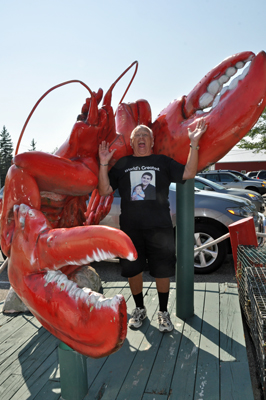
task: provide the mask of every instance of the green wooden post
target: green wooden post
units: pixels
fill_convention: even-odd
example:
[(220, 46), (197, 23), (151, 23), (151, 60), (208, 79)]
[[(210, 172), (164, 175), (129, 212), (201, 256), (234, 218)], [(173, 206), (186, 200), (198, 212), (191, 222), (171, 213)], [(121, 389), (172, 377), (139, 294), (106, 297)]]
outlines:
[(184, 320), (194, 315), (194, 178), (186, 181), (183, 185), (178, 183), (176, 185), (176, 254), (177, 258), (176, 265), (176, 316)]
[(60, 371), (61, 397), (61, 399), (66, 400), (81, 400), (85, 397), (88, 392), (87, 369), (87, 358), (83, 355), (75, 351), (64, 343), (60, 341), (58, 348)]

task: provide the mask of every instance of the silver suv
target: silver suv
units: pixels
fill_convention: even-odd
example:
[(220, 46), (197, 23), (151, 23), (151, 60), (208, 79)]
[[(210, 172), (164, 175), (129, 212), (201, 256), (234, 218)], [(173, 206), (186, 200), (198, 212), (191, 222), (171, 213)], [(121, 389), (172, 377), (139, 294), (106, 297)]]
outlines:
[[(226, 195), (214, 192), (207, 192), (195, 188), (195, 226), (194, 235), (195, 241), (194, 246), (198, 247), (207, 242), (215, 239), (229, 232), (227, 227), (232, 223), (249, 216), (253, 217), (255, 225), (257, 231), (265, 233), (265, 219), (263, 214), (257, 212), (255, 206), (248, 200), (239, 197), (226, 194)], [(210, 273), (218, 269), (222, 264), (226, 256), (231, 250), (230, 240), (228, 239), (217, 244), (211, 246), (200, 252), (195, 252), (194, 263), (194, 269), (196, 273)], [(100, 224), (119, 228), (120, 202), (120, 197), (118, 191), (115, 191), (113, 204), (110, 212)], [(174, 228), (176, 224), (176, 186), (173, 182), (170, 186), (169, 195), (170, 211)]]
[(262, 181), (257, 181), (254, 179), (248, 180), (244, 180), (239, 176), (237, 176), (230, 172), (211, 170), (213, 171), (204, 172), (197, 174), (202, 177), (218, 183), (228, 188), (236, 188), (250, 190), (260, 193), (262, 195), (266, 193), (266, 182)]
[(266, 170), (262, 170), (258, 171), (258, 172), (256, 176), (255, 175), (256, 179), (266, 179)]
[(195, 179), (195, 187), (202, 190), (207, 190), (217, 192), (219, 193), (232, 195), (236, 196), (243, 197), (251, 201), (256, 207), (257, 211), (262, 212), (266, 211), (265, 210), (264, 198), (259, 193), (252, 191), (244, 189), (226, 188), (216, 182), (214, 182), (202, 177), (196, 176)]

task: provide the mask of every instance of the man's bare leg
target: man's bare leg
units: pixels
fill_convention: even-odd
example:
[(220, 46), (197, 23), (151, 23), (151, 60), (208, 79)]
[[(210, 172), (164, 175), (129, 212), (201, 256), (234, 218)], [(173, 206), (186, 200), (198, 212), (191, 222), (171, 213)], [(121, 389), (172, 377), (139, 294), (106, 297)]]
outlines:
[(156, 283), (157, 291), (161, 293), (165, 293), (169, 292), (170, 284), (170, 278), (156, 278)]
[(142, 292), (143, 288), (143, 278), (142, 273), (139, 274), (133, 277), (129, 278), (128, 279), (130, 287), (132, 294), (133, 295), (137, 295)]

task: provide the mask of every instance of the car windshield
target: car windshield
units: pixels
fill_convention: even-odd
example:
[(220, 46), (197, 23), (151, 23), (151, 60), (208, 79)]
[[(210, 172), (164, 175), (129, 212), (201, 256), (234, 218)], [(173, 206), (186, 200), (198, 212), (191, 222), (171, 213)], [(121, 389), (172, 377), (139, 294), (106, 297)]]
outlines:
[[(197, 181), (206, 185), (220, 190), (222, 189), (224, 190), (225, 188), (221, 185), (216, 182), (207, 180), (207, 178), (205, 181), (205, 178), (201, 178), (201, 179)], [(195, 179), (195, 183), (197, 180), (198, 179)]]
[(252, 177), (257, 175), (258, 171), (255, 171), (247, 173), (248, 178), (249, 177)]
[[(172, 182), (169, 187), (169, 190), (176, 191), (176, 183)], [(196, 187), (194, 187), (194, 192), (201, 192), (201, 190)]]
[(232, 173), (241, 181), (243, 181), (244, 180), (242, 175), (241, 175), (236, 172)]

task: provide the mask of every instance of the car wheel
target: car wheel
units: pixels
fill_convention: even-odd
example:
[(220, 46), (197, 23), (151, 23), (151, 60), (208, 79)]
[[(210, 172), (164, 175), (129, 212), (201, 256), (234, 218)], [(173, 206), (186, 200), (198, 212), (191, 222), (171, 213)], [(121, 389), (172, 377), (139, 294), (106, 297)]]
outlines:
[(260, 193), (258, 188), (256, 187), (246, 187), (245, 190), (248, 190), (253, 191), (257, 193)]
[[(199, 274), (210, 273), (218, 269), (222, 264), (227, 254), (227, 246), (225, 240), (217, 244), (211, 245), (207, 248), (206, 248), (199, 252), (194, 252), (194, 271)], [(195, 225), (194, 240), (194, 249), (214, 240), (223, 235), (223, 233), (218, 229), (206, 224), (199, 223)]]

